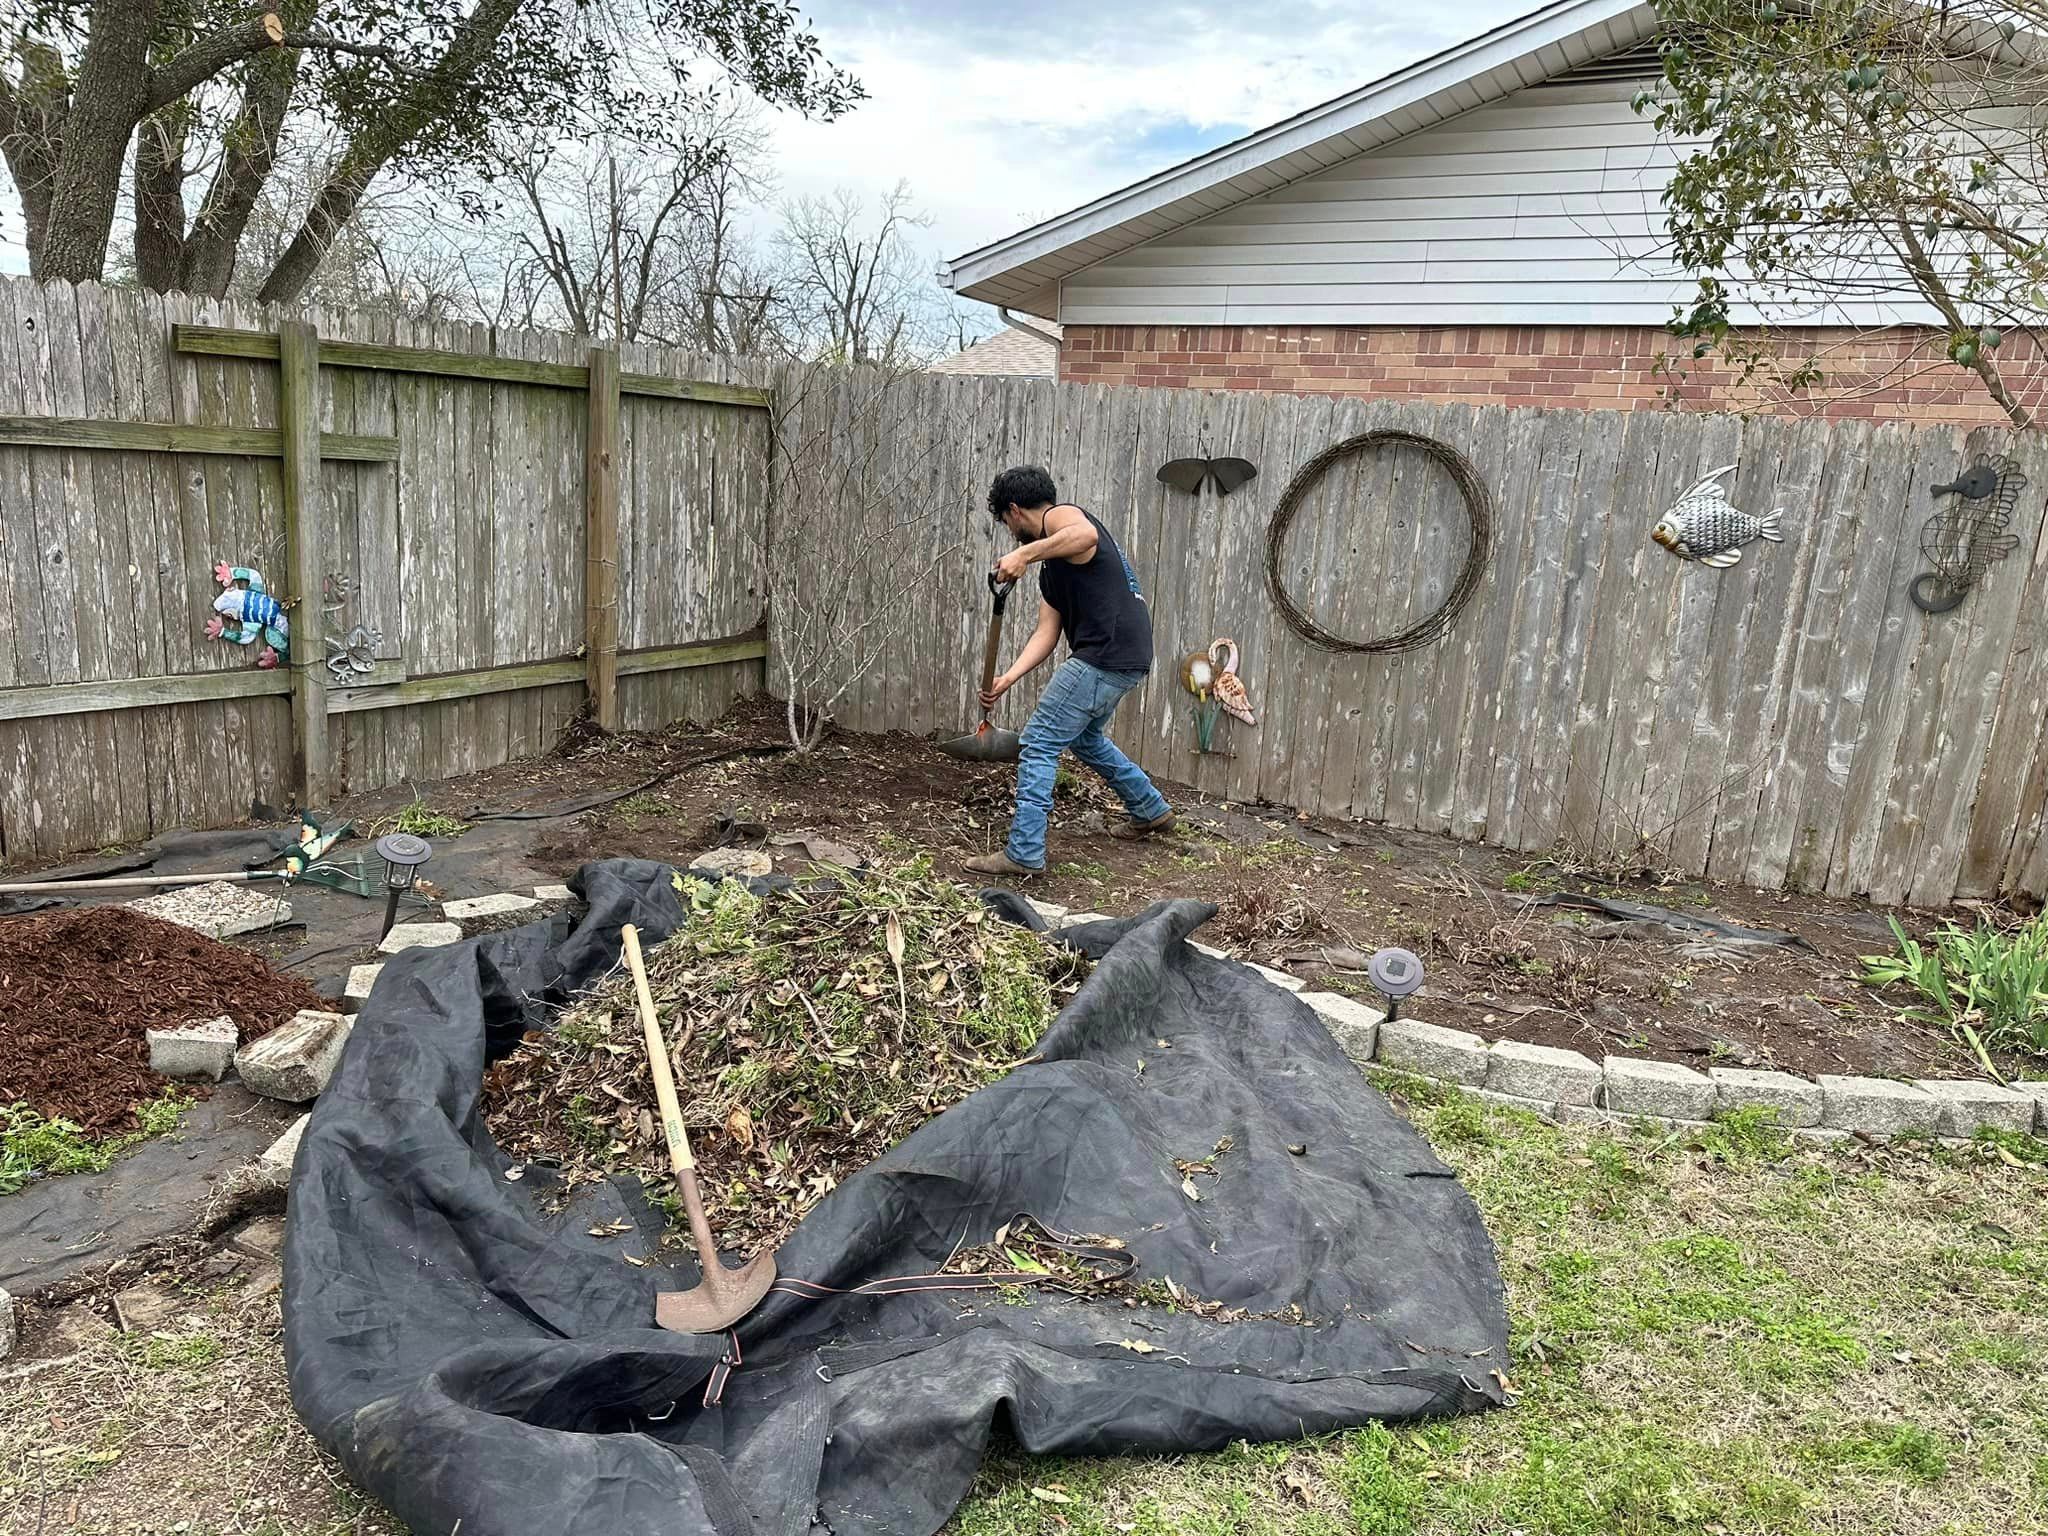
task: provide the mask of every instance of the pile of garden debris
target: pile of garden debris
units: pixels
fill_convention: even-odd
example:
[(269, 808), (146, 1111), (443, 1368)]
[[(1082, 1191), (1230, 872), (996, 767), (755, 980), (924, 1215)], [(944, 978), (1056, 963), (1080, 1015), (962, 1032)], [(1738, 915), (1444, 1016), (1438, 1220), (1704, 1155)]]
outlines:
[[(839, 872), (758, 896), (739, 883), (676, 877), (690, 915), (682, 928), (646, 955), (650, 981), (714, 1228), (736, 1250), (778, 1242), (835, 1185), (931, 1118), (1024, 1059), (1087, 970), (1078, 954), (994, 918), (966, 888), (936, 878), (922, 862), (894, 870)], [(564, 1189), (618, 1172), (638, 1176), (658, 1202), (674, 1198), (629, 975), (616, 969), (545, 1032), (534, 1034), (486, 1076), (484, 1108), (497, 1145), (512, 1158), (559, 1165)]]
[(0, 1101), (27, 1104), (44, 1118), (68, 1120), (93, 1137), (133, 1128), (138, 1104), (160, 1095), (165, 1080), (149, 1071), (146, 1032), (229, 1015), (237, 1022), (244, 1043), (269, 1033), (300, 1010), (324, 1005), (305, 981), (274, 972), (262, 959), (178, 925), (117, 906), (98, 906), (0, 919)]

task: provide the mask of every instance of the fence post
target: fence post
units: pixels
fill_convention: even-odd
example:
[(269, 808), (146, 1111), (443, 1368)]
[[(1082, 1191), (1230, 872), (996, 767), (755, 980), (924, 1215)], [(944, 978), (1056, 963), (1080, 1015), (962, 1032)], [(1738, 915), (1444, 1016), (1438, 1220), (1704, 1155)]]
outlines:
[(283, 322), (279, 334), (280, 390), (286, 564), (284, 601), (290, 603), (290, 656), (295, 785), (303, 810), (323, 806), (330, 792), (327, 707), (323, 659), (321, 567), (323, 559), (324, 499), (322, 495), (318, 335), (313, 325), (304, 321)]
[(620, 411), (619, 357), (615, 348), (592, 348), (588, 359), (588, 448), (586, 482), (586, 581), (585, 626), (586, 682), (595, 723), (608, 732), (620, 727), (617, 691), (619, 508), (618, 434)]

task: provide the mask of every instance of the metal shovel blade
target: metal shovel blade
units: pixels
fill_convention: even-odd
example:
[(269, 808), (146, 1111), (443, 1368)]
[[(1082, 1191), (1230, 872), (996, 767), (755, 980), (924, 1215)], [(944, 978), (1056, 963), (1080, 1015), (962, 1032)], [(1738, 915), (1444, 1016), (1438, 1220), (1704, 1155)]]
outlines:
[(702, 1272), (700, 1284), (685, 1291), (656, 1293), (656, 1325), (667, 1330), (689, 1333), (713, 1333), (725, 1330), (749, 1314), (762, 1300), (777, 1278), (773, 1250), (764, 1250), (739, 1269), (726, 1268), (711, 1235), (693, 1165), (674, 1170)]
[(991, 762), (1014, 762), (1021, 754), (1021, 741), (1017, 733), (994, 727), (984, 720), (975, 732), (939, 743), (940, 750), (954, 757), (972, 761)]
[(657, 1326), (666, 1330), (697, 1334), (722, 1332), (753, 1311), (771, 1288), (777, 1276), (773, 1253), (765, 1250), (739, 1269), (730, 1269), (713, 1253), (704, 1264), (702, 1283), (686, 1291), (657, 1293), (655, 1312)]

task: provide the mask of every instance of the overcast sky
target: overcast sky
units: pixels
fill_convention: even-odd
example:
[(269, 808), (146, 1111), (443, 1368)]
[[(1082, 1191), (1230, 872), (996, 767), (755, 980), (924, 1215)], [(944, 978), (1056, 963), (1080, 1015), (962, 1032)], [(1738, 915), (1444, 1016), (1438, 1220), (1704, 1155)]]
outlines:
[(1177, 4), (1054, 0), (817, 0), (808, 11), (829, 55), (860, 77), (871, 98), (836, 124), (781, 122), (775, 134), (780, 178), (790, 192), (849, 184), (880, 191), (902, 176), (934, 221), (930, 237), (935, 256), (954, 257), (1350, 89), (1531, 9), (1532, 0), (1487, 0), (1441, 9), (1385, 0), (1277, 0), (1264, 4), (1187, 0)]
[[(1386, 0), (1273, 0), (1265, 5), (1194, 0), (1176, 4), (1057, 0), (818, 0), (808, 11), (829, 56), (861, 78), (870, 98), (835, 124), (774, 120), (775, 165), (783, 193), (850, 187), (878, 196), (903, 178), (934, 223), (925, 238), (936, 264), (1347, 90), (1530, 9), (1534, 0), (1484, 0), (1441, 10)], [(0, 207), (0, 269), (25, 270), (18, 215)]]

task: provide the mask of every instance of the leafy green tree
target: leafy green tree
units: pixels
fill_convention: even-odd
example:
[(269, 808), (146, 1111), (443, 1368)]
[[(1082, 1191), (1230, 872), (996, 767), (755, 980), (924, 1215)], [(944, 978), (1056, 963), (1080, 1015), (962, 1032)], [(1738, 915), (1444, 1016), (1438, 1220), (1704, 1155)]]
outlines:
[[(491, 173), (493, 144), (524, 131), (575, 141), (653, 142), (674, 150), (674, 125), (708, 98), (736, 85), (771, 105), (832, 118), (861, 98), (859, 84), (828, 62), (795, 9), (781, 0), (278, 0), (263, 10), (222, 0), (5, 0), (9, 19), (0, 23), (0, 147), (22, 203), (32, 273), (45, 279), (92, 280), (105, 275), (124, 188), (131, 192), (136, 274), (146, 286), (221, 295), (232, 281), (244, 231), (291, 131), (331, 143), (298, 229), (277, 254), (256, 291), (266, 302), (297, 299), (378, 177), (457, 185)], [(188, 187), (204, 174), (206, 190), (188, 219)]]
[(1666, 136), (1698, 142), (1677, 167), (1664, 196), (1672, 256), (1699, 281), (1696, 300), (1674, 318), (1673, 330), (1693, 340), (1696, 358), (1718, 352), (1748, 372), (1767, 367), (1798, 388), (1826, 383), (1817, 358), (1787, 358), (1774, 327), (1735, 322), (1744, 307), (1825, 315), (1830, 303), (1872, 298), (1933, 308), (1946, 326), (1946, 359), (1971, 372), (2016, 425), (2029, 427), (2034, 415), (1998, 367), (2000, 341), (2016, 330), (2035, 340), (2048, 311), (2048, 165), (2042, 158), (2042, 0), (1994, 5), (1975, 0), (1932, 6), (1901, 0), (1660, 0), (1662, 79), (1634, 103)]

